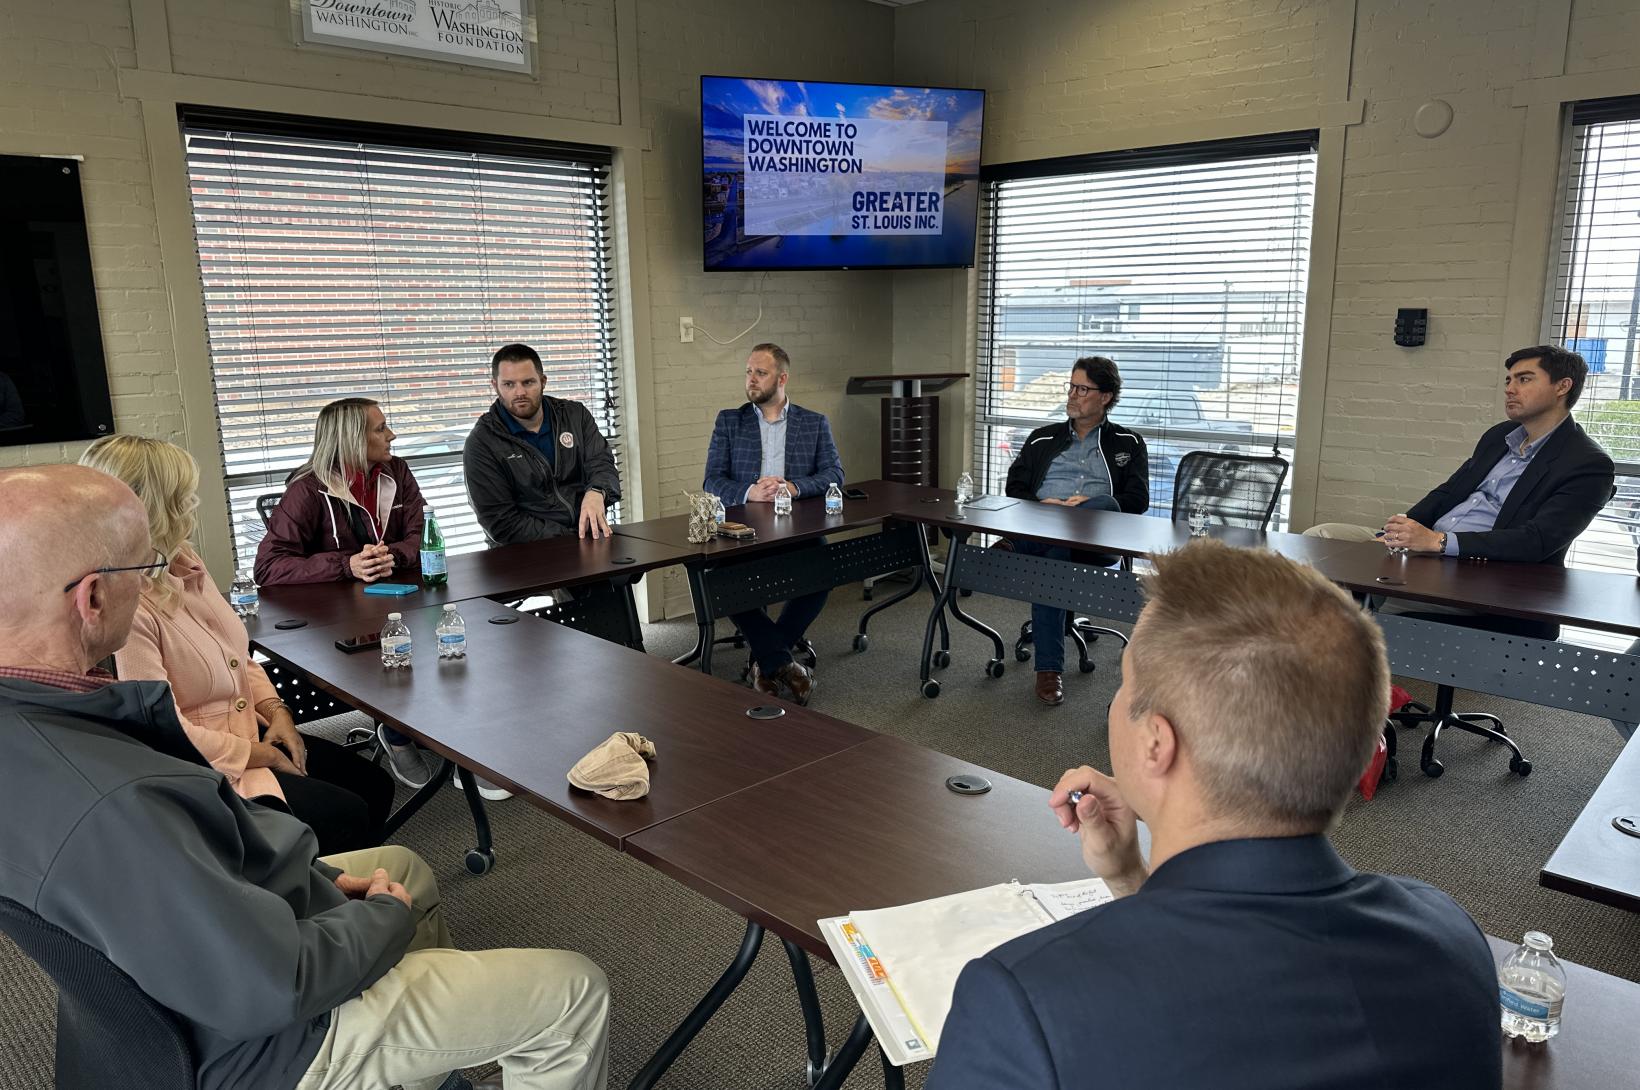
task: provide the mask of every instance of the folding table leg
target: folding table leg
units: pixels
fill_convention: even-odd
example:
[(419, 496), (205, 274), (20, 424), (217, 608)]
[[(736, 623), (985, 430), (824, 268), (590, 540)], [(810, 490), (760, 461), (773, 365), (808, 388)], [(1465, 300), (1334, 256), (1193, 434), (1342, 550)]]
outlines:
[(823, 1018), (807, 953), (795, 944), (783, 938), (782, 942), (790, 962), (798, 996), (804, 1019), (808, 1058), (807, 1065), (807, 1079), (812, 1087), (827, 1066), (826, 1042)]
[(444, 757), (438, 769), (422, 787), (418, 788), (410, 798), (390, 814), (384, 826), (383, 837), (384, 841), (389, 838), (412, 817), (443, 788), (455, 766), (453, 761)]
[(873, 1041), (873, 1032), (863, 1012), (857, 1019), (847, 1038), (838, 1049), (819, 1080), (813, 1084), (813, 1090), (836, 1090), (843, 1085), (859, 1060), (866, 1046)]
[(667, 1039), (629, 1085), (629, 1090), (647, 1090), (654, 1086), (726, 1000), (750, 970), (754, 962), (764, 934), (764, 927), (749, 920), (740, 947), (734, 959), (718, 980)]

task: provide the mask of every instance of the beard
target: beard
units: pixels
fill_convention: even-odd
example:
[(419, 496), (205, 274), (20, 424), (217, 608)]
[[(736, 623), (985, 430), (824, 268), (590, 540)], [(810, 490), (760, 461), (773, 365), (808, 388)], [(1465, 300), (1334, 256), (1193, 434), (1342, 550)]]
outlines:
[[(533, 418), (541, 409), (543, 400), (541, 396), (536, 396), (532, 398), (520, 399), (507, 399), (506, 405), (509, 412), (517, 419), (523, 420)], [(521, 406), (520, 402), (528, 402)]]
[(773, 386), (766, 390), (756, 391), (749, 388), (747, 392), (748, 400), (753, 404), (761, 406), (771, 400), (778, 392), (778, 386)]

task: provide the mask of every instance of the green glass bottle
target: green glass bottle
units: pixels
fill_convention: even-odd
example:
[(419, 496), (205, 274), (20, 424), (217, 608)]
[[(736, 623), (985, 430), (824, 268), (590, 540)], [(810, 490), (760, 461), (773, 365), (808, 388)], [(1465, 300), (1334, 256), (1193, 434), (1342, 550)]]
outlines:
[(429, 506), (425, 513), (423, 535), (420, 547), (420, 562), (422, 585), (429, 588), (448, 585), (445, 541), (433, 511)]

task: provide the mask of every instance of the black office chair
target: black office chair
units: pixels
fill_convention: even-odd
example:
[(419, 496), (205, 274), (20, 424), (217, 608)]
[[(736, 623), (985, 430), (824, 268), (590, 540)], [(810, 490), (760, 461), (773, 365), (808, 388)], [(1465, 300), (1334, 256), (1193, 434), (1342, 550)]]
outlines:
[(1206, 515), (1209, 523), (1263, 531), (1267, 529), (1278, 503), (1290, 463), (1276, 455), (1255, 456), (1224, 452), (1197, 450), (1183, 455), (1175, 475), (1172, 514), (1173, 523), (1186, 522), (1199, 507)]
[(282, 498), (282, 493), (271, 493), (258, 496), (255, 501), (256, 510), (265, 528), (267, 528), (272, 514)]
[[(1211, 523), (1265, 530), (1277, 506), (1289, 463), (1278, 455), (1254, 456), (1201, 450), (1187, 453), (1181, 460), (1175, 475), (1172, 522), (1187, 521), (1190, 513), (1200, 506)], [(1088, 654), (1088, 644), (1102, 635), (1113, 635), (1126, 646), (1128, 637), (1118, 630), (1094, 624), (1090, 620), (1067, 614), (1066, 631), (1077, 647), (1079, 672), (1088, 673), (1095, 668)], [(1014, 650), (1016, 660), (1023, 663), (1031, 658), (1032, 622), (1023, 622)], [(1115, 558), (1089, 554), (1072, 554), (1076, 562), (1107, 566), (1116, 562)], [(1123, 558), (1122, 567), (1130, 570), (1131, 560)]]
[(89, 1087), (133, 1086), (151, 1090), (193, 1090), (196, 1084), (195, 1062), (185, 1032), (173, 1014), (155, 1002), (102, 953), (12, 900), (0, 898), (0, 927), (56, 984), (58, 991), (55, 1058), (55, 1085), (62, 1090), (82, 1090)]
[[(1392, 723), (1402, 728), (1430, 724), (1432, 728), (1425, 737), (1420, 755), (1420, 768), (1428, 777), (1437, 778), (1443, 774), (1444, 766), (1436, 756), (1436, 747), (1442, 730), (1455, 729), (1490, 739), (1507, 747), (1510, 752), (1509, 769), (1523, 778), (1531, 773), (1533, 765), (1497, 716), (1489, 713), (1466, 713), (1454, 711), (1455, 689), (1449, 685), (1438, 685), (1434, 707), (1415, 701), (1388, 716)], [(1464, 615), (1408, 612), (1397, 615), (1415, 619), (1553, 641), (1559, 637), (1559, 626), (1545, 623), (1493, 615)], [(1394, 752), (1395, 747), (1392, 740), (1389, 751)]]

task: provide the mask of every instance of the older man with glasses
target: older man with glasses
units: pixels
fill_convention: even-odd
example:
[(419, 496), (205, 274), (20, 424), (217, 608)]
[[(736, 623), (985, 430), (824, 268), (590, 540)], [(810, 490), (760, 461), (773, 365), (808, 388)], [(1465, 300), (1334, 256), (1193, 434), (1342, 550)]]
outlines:
[[(1149, 507), (1148, 454), (1143, 438), (1107, 418), (1119, 400), (1122, 381), (1117, 366), (1111, 359), (1093, 355), (1076, 360), (1067, 385), (1066, 419), (1031, 432), (1007, 474), (1006, 495), (1045, 503), (1143, 514)], [(1034, 603), (1032, 617), (1037, 699), (1051, 706), (1063, 704), (1064, 610)], [(1020, 552), (1064, 560), (1072, 558), (1069, 549), (1019, 540), (1010, 546)]]
[(127, 642), (142, 587), (138, 573), (166, 565), (154, 550), (144, 506), (124, 483), (88, 467), (54, 466), (0, 472), (0, 551), (10, 566), (0, 589), (0, 894), (99, 951), (185, 1026), (199, 1090), (338, 1090), (343, 1087), (403, 1085), (407, 1090), (450, 1090), (471, 1085), (453, 1070), (499, 1061), (511, 1090), (601, 1090), (605, 1083), (608, 990), (602, 972), (580, 954), (550, 950), (461, 951), (451, 948), (434, 874), (417, 855), (396, 846), (319, 858), (314, 832), (287, 812), (238, 797), (193, 746), (181, 726), (169, 685), (155, 681), (117, 681), (94, 666)]

